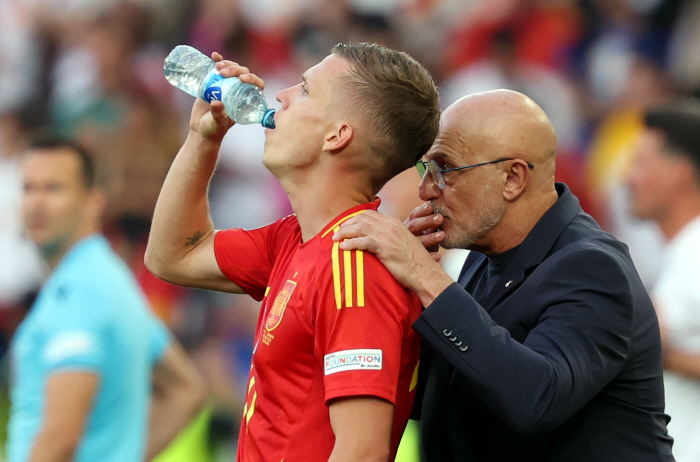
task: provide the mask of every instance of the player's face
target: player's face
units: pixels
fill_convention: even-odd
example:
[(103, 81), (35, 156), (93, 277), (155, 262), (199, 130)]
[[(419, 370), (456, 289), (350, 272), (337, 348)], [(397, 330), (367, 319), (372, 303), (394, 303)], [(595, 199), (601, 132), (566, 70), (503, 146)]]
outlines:
[(670, 202), (676, 199), (675, 187), (677, 180), (677, 169), (678, 159), (665, 152), (663, 135), (656, 130), (645, 130), (640, 136), (632, 164), (627, 176), (627, 184), (629, 188), (632, 213), (639, 218), (646, 219), (658, 219), (662, 217)]
[(314, 163), (323, 148), (324, 138), (333, 124), (333, 106), (337, 99), (333, 89), (338, 83), (338, 78), (349, 71), (349, 63), (336, 55), (330, 55), (322, 61), (305, 72), (302, 77), (302, 82), (279, 93), (276, 98), (283, 106), (275, 115), (276, 129), (266, 131), (265, 154), (263, 160), (267, 168), (276, 175), (291, 167), (303, 167)]
[(90, 194), (85, 186), (82, 177), (80, 161), (76, 154), (68, 149), (61, 149), (56, 152), (36, 151), (27, 153), (22, 166), (24, 188), (22, 205), (25, 228), (29, 236), (46, 255), (62, 251), (75, 241), (77, 234), (85, 222), (85, 205)]
[[(445, 234), (445, 239), (441, 245), (446, 248), (473, 248), (482, 244), (485, 234), (496, 226), (503, 216), (506, 204), (502, 195), (502, 186), (499, 182), (497, 163), (476, 168), (445, 173), (445, 187), (441, 190), (433, 181), (430, 174), (426, 174), (420, 183), (419, 194), (422, 200), (430, 201), (434, 212), (442, 214), (444, 219), (441, 229)], [(452, 168), (496, 159), (490, 157), (484, 152), (477, 152), (466, 148), (463, 135), (459, 127), (459, 118), (446, 111), (440, 132), (429, 152), (424, 156), (424, 160), (434, 160), (443, 168)]]

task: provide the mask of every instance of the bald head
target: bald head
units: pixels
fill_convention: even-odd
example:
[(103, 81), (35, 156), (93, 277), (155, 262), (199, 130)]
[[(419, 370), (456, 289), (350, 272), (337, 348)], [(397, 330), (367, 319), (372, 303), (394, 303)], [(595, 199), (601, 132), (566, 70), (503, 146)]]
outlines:
[(445, 170), (441, 179), (434, 163), (430, 178), (424, 177), (420, 190), (421, 199), (432, 202), (434, 211), (443, 215), (444, 246), (471, 249), (490, 254), (503, 252), (519, 244), (544, 214), (559, 199), (554, 182), (556, 147), (556, 136), (550, 121), (542, 109), (524, 94), (507, 90), (498, 90), (466, 96), (448, 107), (442, 115), (439, 134), (425, 158), (436, 163), (438, 167)]
[(511, 157), (525, 160), (537, 166), (532, 173), (534, 182), (550, 182), (553, 188), (553, 181), (556, 153), (556, 136), (552, 125), (546, 114), (533, 100), (521, 93), (509, 90), (495, 90), (466, 96), (449, 106), (442, 115), (442, 129), (458, 135), (466, 152), (481, 153), (484, 161), (504, 157)]

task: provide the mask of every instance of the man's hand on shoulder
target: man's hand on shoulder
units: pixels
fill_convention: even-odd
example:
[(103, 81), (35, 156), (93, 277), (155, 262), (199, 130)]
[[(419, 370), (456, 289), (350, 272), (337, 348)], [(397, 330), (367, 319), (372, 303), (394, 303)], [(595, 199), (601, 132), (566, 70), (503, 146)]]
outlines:
[(413, 211), (406, 224), (395, 219), (374, 211), (367, 211), (352, 218), (343, 223), (338, 231), (333, 237), (333, 241), (341, 241), (340, 248), (344, 250), (361, 250), (373, 253), (401, 285), (417, 294), (424, 306), (428, 306), (447, 286), (454, 282), (442, 269), (438, 263), (439, 257), (436, 252), (430, 254), (425, 245), (432, 248), (444, 238), (442, 231), (435, 231), (442, 219), (437, 215), (430, 215), (429, 208), (422, 206)]

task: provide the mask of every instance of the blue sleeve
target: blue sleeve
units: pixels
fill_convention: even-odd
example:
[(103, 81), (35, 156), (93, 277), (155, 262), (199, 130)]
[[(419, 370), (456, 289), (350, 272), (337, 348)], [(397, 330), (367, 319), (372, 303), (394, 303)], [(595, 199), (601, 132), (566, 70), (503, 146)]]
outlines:
[(171, 341), (171, 335), (167, 328), (162, 321), (153, 315), (149, 315), (150, 354), (150, 362), (152, 366), (161, 361)]
[[(522, 344), (511, 338), (508, 330), (496, 324), (482, 307), (456, 283), (448, 287), (425, 311), (413, 328), (461, 374), (468, 379), (473, 389), (496, 415), (518, 432), (548, 431), (560, 425), (578, 411), (619, 373), (627, 360), (632, 334), (633, 311), (631, 286), (619, 262), (604, 251), (580, 249), (574, 252), (561, 253), (548, 264), (540, 265), (541, 274), (530, 276), (540, 282), (532, 283), (528, 298), (520, 298), (519, 310), (540, 313), (537, 325), (530, 331)], [(465, 345), (464, 349), (456, 348), (455, 338)]]
[(46, 320), (47, 324), (45, 341), (41, 354), (46, 369), (51, 372), (60, 369), (83, 370), (89, 370), (101, 373), (104, 368), (106, 357), (106, 341), (109, 322), (104, 310), (96, 309), (94, 297), (84, 290), (74, 287), (58, 290), (62, 299), (60, 311)]

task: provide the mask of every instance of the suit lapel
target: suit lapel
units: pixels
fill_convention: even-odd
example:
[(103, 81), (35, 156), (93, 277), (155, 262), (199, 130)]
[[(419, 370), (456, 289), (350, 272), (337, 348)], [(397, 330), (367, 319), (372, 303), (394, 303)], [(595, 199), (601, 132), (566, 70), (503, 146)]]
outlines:
[(474, 251), (470, 251), (469, 255), (465, 261), (458, 280), (459, 284), (469, 292), (471, 291), (468, 285), (475, 275), (478, 274), (481, 269), (487, 262), (487, 257), (482, 253)]
[[(540, 264), (546, 257), (563, 231), (582, 210), (578, 200), (563, 183), (556, 183), (556, 189), (560, 196), (558, 200), (544, 215), (524, 240), (517, 252), (483, 301), (483, 306), (488, 312), (522, 284), (529, 269)], [(464, 276), (475, 274), (474, 267), (479, 265), (473, 265), (464, 272)], [(470, 279), (462, 279), (460, 283), (468, 281)]]

